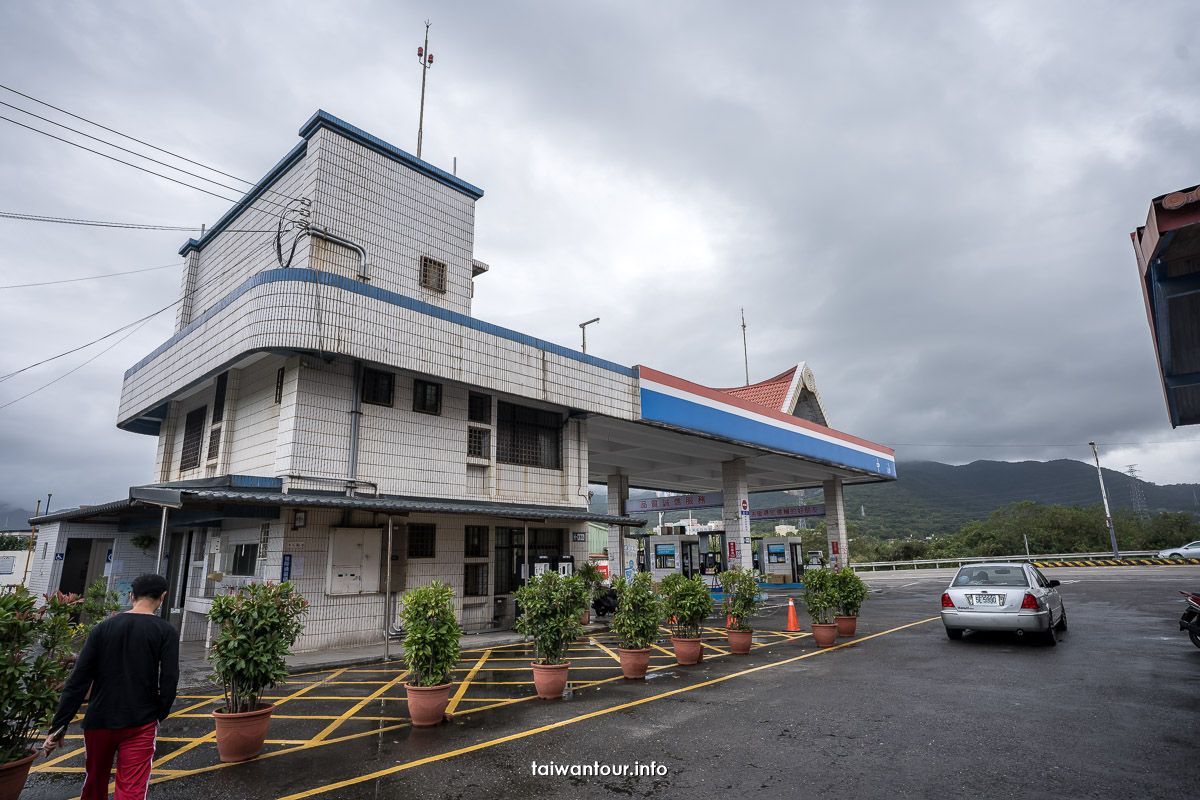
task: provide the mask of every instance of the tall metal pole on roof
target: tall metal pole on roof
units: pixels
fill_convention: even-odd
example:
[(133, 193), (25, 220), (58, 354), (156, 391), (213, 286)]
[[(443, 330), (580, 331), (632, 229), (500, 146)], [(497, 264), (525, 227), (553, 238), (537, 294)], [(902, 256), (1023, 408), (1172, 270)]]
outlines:
[(582, 353), (586, 354), (586, 326), (600, 321), (600, 318), (595, 318), (578, 325), (580, 326), (582, 335)]
[(741, 325), (743, 336), (745, 367), (745, 385), (749, 387), (748, 358), (748, 350), (746, 334), (746, 325), (744, 317), (744, 307), (741, 311)]
[(417, 150), (416, 155), (420, 159), (422, 150), (423, 128), (423, 114), (425, 94), (427, 71), (432, 66), (433, 56), (429, 51), (428, 44), (430, 21), (426, 20), (425, 42), (423, 47), (419, 47), (417, 52), (418, 60), (422, 67), (422, 82)]
[(1089, 442), (1093, 452), (1101, 487), (1103, 504), (1105, 512), (1105, 520), (1110, 536), (1114, 557), (1119, 559), (1120, 556), (1108, 502), (1106, 490), (1100, 465), (1098, 458), (1098, 452), (1095, 442)]

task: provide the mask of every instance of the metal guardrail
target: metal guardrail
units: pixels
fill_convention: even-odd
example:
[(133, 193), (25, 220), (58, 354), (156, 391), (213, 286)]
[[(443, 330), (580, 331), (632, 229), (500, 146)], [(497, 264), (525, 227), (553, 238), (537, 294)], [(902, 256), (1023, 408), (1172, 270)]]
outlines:
[[(944, 566), (960, 566), (967, 564), (989, 562), (1027, 562), (1077, 560), (1113, 558), (1111, 552), (1032, 555), (923, 559), (902, 561), (880, 562), (850, 563), (849, 566), (856, 571), (865, 570), (938, 568)], [(1151, 551), (1122, 551), (1122, 557), (1139, 557), (1156, 556), (1159, 550)]]

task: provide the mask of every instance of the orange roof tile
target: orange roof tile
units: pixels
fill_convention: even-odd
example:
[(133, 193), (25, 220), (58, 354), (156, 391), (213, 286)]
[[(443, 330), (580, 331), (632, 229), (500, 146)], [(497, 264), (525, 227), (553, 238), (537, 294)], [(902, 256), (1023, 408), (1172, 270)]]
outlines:
[(782, 411), (796, 368), (793, 367), (785, 372), (761, 382), (747, 386), (720, 389), (718, 390), (747, 401), (755, 403), (778, 411)]

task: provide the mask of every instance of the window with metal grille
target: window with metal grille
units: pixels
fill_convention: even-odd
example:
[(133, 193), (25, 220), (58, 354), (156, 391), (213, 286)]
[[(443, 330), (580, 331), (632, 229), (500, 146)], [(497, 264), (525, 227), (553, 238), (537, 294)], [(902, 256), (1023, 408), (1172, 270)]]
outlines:
[(277, 372), (275, 392), (275, 403), (279, 405), (282, 401), (284, 385), (285, 369), (284, 367), (280, 367)]
[(491, 424), (492, 419), (491, 408), (491, 396), (472, 392), (469, 395), (468, 419), (473, 422), (477, 422), (487, 424)]
[(464, 558), (488, 557), (488, 538), (489, 528), (485, 526), (466, 526), (464, 538)]
[(414, 402), (413, 409), (418, 412), (436, 415), (440, 415), (441, 391), (442, 385), (421, 380), (414, 380)]
[(209, 437), (207, 457), (210, 462), (218, 458), (221, 438), (221, 426), (211, 427)]
[(468, 427), (468, 450), (467, 455), (470, 457), (484, 459), (490, 459), (490, 432), (488, 429)]
[(394, 374), (387, 372), (365, 368), (363, 372), (362, 395), (362, 402), (376, 405), (393, 406)]
[(446, 292), (446, 264), (428, 256), (422, 256), (420, 264), (420, 283), (423, 287), (440, 292)]
[(561, 469), (561, 416), (555, 413), (508, 403), (501, 401), (497, 407), (497, 460), (503, 463), (551, 469)]
[(407, 526), (408, 534), (408, 541), (407, 554), (408, 558), (434, 558), (436, 554), (436, 529), (435, 525), (411, 524)]
[(488, 563), (464, 565), (464, 586), (463, 597), (488, 595)]
[(223, 420), (223, 416), (226, 397), (228, 372), (224, 372), (217, 377), (214, 395), (214, 405), (211, 423), (215, 425)]
[(181, 471), (193, 469), (199, 466), (203, 441), (203, 431), (208, 407), (203, 406), (188, 413), (185, 419), (185, 428), (179, 467)]

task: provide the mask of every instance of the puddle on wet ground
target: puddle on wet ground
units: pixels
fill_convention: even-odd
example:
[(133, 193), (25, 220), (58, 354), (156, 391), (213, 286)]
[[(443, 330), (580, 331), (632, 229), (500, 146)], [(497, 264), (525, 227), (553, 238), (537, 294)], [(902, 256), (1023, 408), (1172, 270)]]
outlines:
[(678, 678), (682, 676), (679, 672), (671, 670), (672, 671), (648, 672), (645, 677), (646, 682), (665, 678)]

